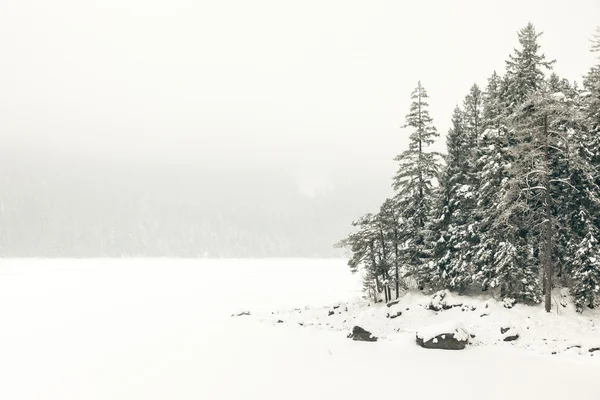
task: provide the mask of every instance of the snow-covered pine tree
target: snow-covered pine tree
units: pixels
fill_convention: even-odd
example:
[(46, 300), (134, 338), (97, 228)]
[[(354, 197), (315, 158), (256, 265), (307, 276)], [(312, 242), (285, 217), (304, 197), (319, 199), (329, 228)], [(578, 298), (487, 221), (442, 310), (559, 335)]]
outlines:
[[(590, 198), (577, 190), (576, 186), (590, 172), (578, 154), (571, 151), (570, 146), (574, 130), (574, 104), (563, 92), (551, 92), (550, 85), (547, 84), (531, 95), (515, 114), (515, 126), (518, 144), (514, 149), (516, 155), (513, 165), (513, 184), (521, 190), (518, 197), (509, 207), (517, 207), (531, 246), (542, 269), (546, 312), (551, 310), (551, 293), (554, 275), (554, 260), (561, 257), (558, 244), (558, 232), (566, 230), (568, 236), (572, 233), (564, 225), (563, 213), (573, 207), (583, 210), (590, 210), (587, 204), (594, 200), (595, 194)], [(582, 190), (592, 189), (588, 182)], [(572, 195), (565, 196), (566, 192)]]
[(430, 279), (423, 267), (424, 263), (430, 259), (431, 255), (427, 250), (431, 235), (427, 229), (432, 210), (433, 198), (432, 194), (433, 182), (437, 178), (440, 168), (439, 155), (428, 149), (439, 136), (429, 112), (428, 95), (420, 81), (411, 95), (412, 101), (409, 112), (406, 117), (405, 127), (413, 129), (409, 139), (409, 148), (395, 158), (398, 163), (398, 170), (394, 177), (392, 186), (396, 193), (394, 200), (400, 209), (403, 222), (404, 232), (409, 239), (406, 251), (403, 252), (403, 263), (409, 268), (409, 272), (417, 281), (420, 287)]
[(510, 112), (516, 110), (528, 97), (532, 93), (539, 89), (544, 81), (544, 69), (550, 70), (554, 61), (546, 61), (545, 55), (540, 52), (540, 46), (537, 39), (543, 34), (537, 32), (531, 22), (518, 32), (519, 49), (515, 49), (513, 54), (509, 56), (509, 60), (506, 61), (506, 69), (507, 89), (505, 93), (505, 101)]
[(483, 93), (477, 84), (474, 84), (465, 98), (463, 102), (464, 116), (464, 127), (469, 140), (469, 145), (471, 149), (476, 150), (479, 143), (479, 136), (482, 132), (483, 108)]
[(465, 112), (457, 106), (452, 116), (451, 127), (447, 135), (447, 148), (446, 163), (443, 173), (440, 178), (440, 183), (438, 191), (438, 219), (432, 222), (434, 228), (430, 230), (437, 233), (433, 246), (434, 260), (428, 264), (433, 285), (458, 290), (464, 290), (470, 285), (473, 272), (471, 261), (471, 250), (470, 245), (473, 239), (471, 228), (474, 196), (472, 173), (474, 169), (472, 146), (474, 137), (466, 130), (465, 119)]
[(600, 26), (598, 26), (595, 32), (592, 37), (591, 42), (591, 51), (594, 52), (600, 52)]
[(482, 120), (482, 126), (483, 130), (488, 129), (499, 129), (501, 122), (500, 120), (505, 111), (502, 101), (503, 97), (503, 93), (506, 85), (505, 80), (494, 71), (490, 78), (488, 78), (487, 86), (483, 94), (482, 105), (483, 103)]
[[(488, 80), (487, 86), (483, 95), (483, 113), (482, 124), (484, 129), (480, 137), (477, 158), (475, 166), (477, 172), (476, 176), (477, 186), (474, 217), (477, 222), (476, 227), (477, 241), (473, 246), (473, 260), (476, 271), (474, 278), (476, 282), (480, 284), (483, 290), (500, 288), (504, 277), (496, 267), (496, 254), (501, 242), (505, 247), (510, 245), (511, 237), (502, 237), (501, 233), (506, 225), (496, 225), (502, 211), (500, 205), (507, 186), (508, 169), (511, 162), (509, 151), (508, 132), (505, 121), (508, 112), (504, 99), (507, 88), (507, 80), (494, 72)], [(501, 292), (507, 291), (505, 285)], [(505, 264), (514, 264), (515, 262)]]
[[(519, 48), (508, 58), (505, 79), (493, 76), (488, 83), (484, 104), (484, 116), (494, 119), (484, 121), (484, 126), (488, 128), (483, 135), (483, 145), (480, 151), (479, 163), (480, 173), (479, 178), (482, 183), (478, 191), (477, 213), (479, 221), (478, 230), (480, 242), (477, 246), (475, 261), (478, 265), (477, 279), (485, 287), (500, 287), (502, 295), (524, 300), (535, 301), (539, 300), (538, 283), (533, 272), (538, 268), (531, 256), (530, 227), (522, 214), (529, 209), (521, 192), (520, 171), (515, 167), (524, 155), (519, 147), (524, 138), (518, 125), (515, 112), (521, 112), (523, 102), (544, 85), (544, 69), (550, 69), (553, 62), (546, 61), (545, 55), (540, 53), (540, 48), (537, 42), (541, 33), (536, 33), (534, 26), (530, 23), (518, 32)], [(500, 273), (499, 266), (516, 268), (506, 273)], [(517, 285), (512, 277), (519, 277), (521, 283)], [(495, 252), (500, 244), (506, 251)], [(507, 276), (512, 278), (506, 282)]]

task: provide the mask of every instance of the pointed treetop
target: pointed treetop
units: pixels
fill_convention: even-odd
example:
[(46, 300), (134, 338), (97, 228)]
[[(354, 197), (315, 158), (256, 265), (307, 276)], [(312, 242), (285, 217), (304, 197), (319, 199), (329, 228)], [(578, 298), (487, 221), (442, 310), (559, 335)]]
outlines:
[(510, 55), (506, 63), (506, 67), (508, 83), (508, 92), (509, 108), (512, 109), (522, 103), (527, 97), (531, 93), (540, 88), (544, 80), (544, 70), (551, 70), (555, 60), (549, 61), (546, 60), (545, 54), (540, 53), (540, 46), (538, 40), (542, 33), (537, 33), (532, 23), (528, 23), (526, 27), (522, 29), (518, 32), (518, 39), (520, 44), (520, 48), (514, 50), (514, 54)]
[(591, 42), (591, 47), (590, 51), (593, 52), (599, 52), (600, 54), (600, 26), (598, 26), (595, 32), (592, 36)]

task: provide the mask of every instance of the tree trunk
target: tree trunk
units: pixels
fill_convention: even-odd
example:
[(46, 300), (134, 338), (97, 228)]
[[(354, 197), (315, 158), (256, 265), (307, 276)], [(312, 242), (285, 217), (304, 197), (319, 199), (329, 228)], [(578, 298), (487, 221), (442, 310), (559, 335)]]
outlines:
[(544, 284), (545, 306), (546, 312), (550, 312), (551, 308), (552, 274), (553, 274), (552, 261), (552, 216), (550, 191), (549, 164), (548, 130), (547, 115), (544, 118), (544, 131), (545, 147), (544, 151), (545, 165), (546, 169), (544, 179), (545, 192), (544, 197), (545, 216), (544, 243), (543, 262), (544, 278), (543, 282)]
[(395, 279), (396, 299), (400, 298), (399, 297), (399, 263), (398, 258), (399, 254), (398, 247), (398, 233), (396, 228), (394, 235), (395, 239)]

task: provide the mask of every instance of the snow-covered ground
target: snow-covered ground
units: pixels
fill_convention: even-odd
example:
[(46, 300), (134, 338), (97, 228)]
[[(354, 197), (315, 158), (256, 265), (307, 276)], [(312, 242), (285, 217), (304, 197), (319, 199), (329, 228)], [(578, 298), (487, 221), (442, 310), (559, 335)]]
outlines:
[[(600, 369), (600, 356), (553, 356), (512, 346), (470, 346), (462, 351), (423, 350), (414, 344), (414, 334), (399, 332), (373, 344), (347, 340), (345, 330), (304, 327), (292, 323), (270, 324), (271, 311), (300, 309), (323, 310), (339, 302), (359, 305), (359, 277), (350, 275), (343, 260), (164, 260), (0, 260), (0, 399), (96, 399), (125, 400), (144, 399), (353, 399), (406, 397), (424, 399), (535, 399), (600, 399), (600, 385), (596, 382)], [(377, 314), (386, 307), (373, 307), (373, 311), (362, 311), (362, 322), (381, 320)], [(407, 331), (424, 321), (407, 313), (392, 321), (408, 320)], [(250, 309), (251, 315), (231, 319), (230, 314)], [(471, 312), (454, 309), (440, 312), (461, 315)], [(573, 321), (572, 336), (583, 325)], [(482, 340), (487, 337), (484, 328), (480, 328)]]
[[(362, 299), (333, 303), (325, 307), (285, 309), (259, 315), (259, 319), (271, 325), (281, 323), (287, 326), (299, 326), (321, 330), (349, 332), (357, 324), (382, 340), (406, 343), (415, 341), (415, 334), (419, 333), (426, 341), (439, 334), (450, 333), (458, 326), (474, 337), (469, 340), (472, 347), (501, 346), (506, 349), (512, 348), (544, 355), (552, 355), (558, 357), (593, 357), (596, 365), (600, 368), (600, 310), (586, 310), (583, 314), (577, 313), (567, 290), (561, 289), (552, 294), (556, 301), (550, 314), (545, 312), (542, 305), (532, 306), (517, 304), (512, 307), (506, 307), (506, 303), (487, 295), (476, 295), (462, 296), (445, 291), (430, 294), (414, 291), (403, 292), (400, 299), (386, 304), (378, 304)], [(516, 340), (504, 341), (508, 337)]]

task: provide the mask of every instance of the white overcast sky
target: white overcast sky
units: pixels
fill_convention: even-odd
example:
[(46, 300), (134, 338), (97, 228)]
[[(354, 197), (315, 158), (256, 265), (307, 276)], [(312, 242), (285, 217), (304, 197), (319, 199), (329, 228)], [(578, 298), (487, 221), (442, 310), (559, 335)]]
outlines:
[(445, 134), (452, 110), (475, 81), (483, 86), (494, 69), (502, 71), (507, 58), (517, 44), (516, 31), (531, 20), (544, 34), (541, 41), (546, 56), (557, 59), (555, 70), (567, 79), (579, 79), (593, 63), (588, 41), (600, 19), (600, 0), (405, 1), (249, 0), (105, 0), (94, 2), (82, 0), (2, 0), (0, 7), (0, 98), (1, 118), (0, 145), (6, 149), (20, 149), (57, 154), (69, 153), (161, 162), (176, 160), (220, 161), (236, 167), (262, 163), (282, 167), (324, 169), (345, 166), (354, 159), (356, 165), (390, 169), (392, 157), (404, 149), (407, 133), (400, 129), (408, 109), (410, 92), (420, 79), (429, 92), (432, 115), (441, 133)]

